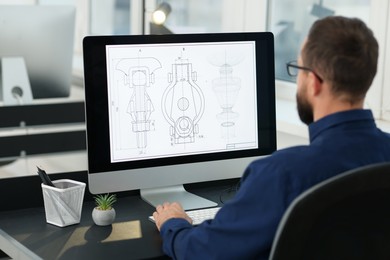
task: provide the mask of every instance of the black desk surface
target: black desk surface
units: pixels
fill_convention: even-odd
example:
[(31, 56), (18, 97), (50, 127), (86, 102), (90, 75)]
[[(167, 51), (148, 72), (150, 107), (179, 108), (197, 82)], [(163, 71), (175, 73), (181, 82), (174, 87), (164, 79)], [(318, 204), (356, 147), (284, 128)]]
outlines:
[[(0, 216), (0, 228), (43, 259), (110, 259), (163, 259), (167, 258), (161, 250), (161, 238), (154, 224), (147, 219), (155, 209), (145, 202), (137, 194), (132, 196), (120, 197), (115, 205), (116, 215), (115, 221), (112, 226), (101, 227), (94, 225), (91, 214), (95, 204), (91, 201), (85, 201), (82, 211), (81, 223), (63, 228), (46, 223), (44, 207), (3, 211)], [(221, 204), (221, 195), (223, 200), (230, 196), (224, 191), (233, 185), (233, 181), (227, 182), (225, 181), (204, 186), (198, 185), (188, 190), (203, 197), (210, 199)]]

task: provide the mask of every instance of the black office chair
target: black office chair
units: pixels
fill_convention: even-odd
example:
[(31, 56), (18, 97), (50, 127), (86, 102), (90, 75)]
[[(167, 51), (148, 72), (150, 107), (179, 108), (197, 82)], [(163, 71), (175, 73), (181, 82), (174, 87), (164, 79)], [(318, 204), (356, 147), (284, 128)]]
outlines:
[(318, 260), (327, 259), (376, 259), (390, 259), (390, 163), (381, 163), (358, 168), (327, 180), (309, 189), (294, 200), (285, 213), (279, 225), (273, 244), (270, 256), (270, 260), (314, 259)]

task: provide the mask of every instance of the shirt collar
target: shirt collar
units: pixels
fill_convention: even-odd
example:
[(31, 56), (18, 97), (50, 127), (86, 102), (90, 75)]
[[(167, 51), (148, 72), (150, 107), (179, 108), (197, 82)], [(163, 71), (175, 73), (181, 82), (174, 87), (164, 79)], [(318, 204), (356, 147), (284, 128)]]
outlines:
[(371, 110), (358, 109), (354, 110), (351, 110), (334, 113), (324, 117), (315, 122), (311, 123), (309, 126), (310, 143), (319, 135), (324, 131), (337, 125), (340, 124), (353, 121), (366, 120), (374, 121), (373, 115)]

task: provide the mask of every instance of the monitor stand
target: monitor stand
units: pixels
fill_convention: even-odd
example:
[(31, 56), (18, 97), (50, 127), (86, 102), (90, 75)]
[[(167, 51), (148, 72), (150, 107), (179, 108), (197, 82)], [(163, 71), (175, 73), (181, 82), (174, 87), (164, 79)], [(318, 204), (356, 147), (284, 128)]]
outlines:
[(23, 57), (2, 57), (0, 60), (0, 86), (1, 90), (0, 97), (5, 105), (18, 105), (31, 104), (33, 100), (33, 97), (29, 79), (26, 65)]
[(198, 209), (203, 208), (214, 207), (218, 205), (218, 204), (214, 202), (201, 197), (191, 193), (185, 190), (185, 189), (181, 184), (176, 186), (164, 187), (160, 188), (146, 189), (140, 189), (141, 198), (148, 203), (155, 207), (158, 205), (162, 205), (165, 202), (179, 202), (185, 210)]

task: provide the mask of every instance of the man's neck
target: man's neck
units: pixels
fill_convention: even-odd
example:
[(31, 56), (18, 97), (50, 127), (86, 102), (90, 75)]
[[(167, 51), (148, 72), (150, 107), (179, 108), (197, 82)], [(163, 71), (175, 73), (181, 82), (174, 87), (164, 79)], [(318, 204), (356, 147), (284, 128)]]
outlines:
[(364, 104), (364, 100), (363, 99), (358, 101), (352, 102), (351, 102), (347, 99), (341, 97), (337, 97), (337, 98), (326, 100), (317, 105), (314, 109), (314, 121), (316, 121), (328, 115), (339, 112), (358, 109), (362, 109)]

